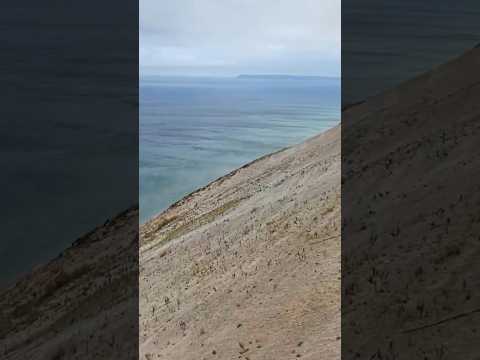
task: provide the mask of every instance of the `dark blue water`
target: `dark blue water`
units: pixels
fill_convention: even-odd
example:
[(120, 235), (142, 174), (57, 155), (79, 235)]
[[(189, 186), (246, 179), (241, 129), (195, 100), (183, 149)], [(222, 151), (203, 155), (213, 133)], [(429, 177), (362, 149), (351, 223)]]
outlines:
[(391, 1), (379, 0), (342, 0), (342, 76), (343, 82), (342, 99), (345, 104), (357, 102), (395, 86), (404, 81), (425, 72), (458, 56), (480, 43), (480, 3), (476, 0), (426, 0), (422, 1), (414, 0)]
[(151, 77), (140, 80), (140, 221), (143, 222), (185, 195), (236, 168), (263, 155), (301, 141), (335, 125), (340, 120), (340, 79), (279, 80), (222, 78), (169, 78)]

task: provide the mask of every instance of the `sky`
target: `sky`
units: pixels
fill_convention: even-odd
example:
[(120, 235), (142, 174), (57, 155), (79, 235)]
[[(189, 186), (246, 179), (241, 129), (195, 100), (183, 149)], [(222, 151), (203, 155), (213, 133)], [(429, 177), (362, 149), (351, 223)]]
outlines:
[(341, 0), (178, 0), (172, 1), (140, 0), (140, 21), (139, 25), (140, 43), (139, 49), (140, 65), (140, 75), (159, 75), (232, 76), (240, 74), (285, 74), (335, 76), (340, 76), (341, 32)]

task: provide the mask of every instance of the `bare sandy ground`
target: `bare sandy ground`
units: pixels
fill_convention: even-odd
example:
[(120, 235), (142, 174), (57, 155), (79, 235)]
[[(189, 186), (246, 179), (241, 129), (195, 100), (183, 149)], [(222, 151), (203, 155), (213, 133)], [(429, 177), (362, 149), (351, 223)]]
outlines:
[[(304, 143), (264, 157), (214, 182), (184, 199), (140, 228), (140, 240), (138, 236), (138, 212), (133, 208), (86, 235), (51, 262), (37, 269), (0, 295), (0, 354), (2, 359), (131, 359), (137, 357), (140, 348), (140, 359), (292, 359), (296, 358), (315, 359), (340, 358), (340, 128), (336, 127)], [(140, 278), (140, 305), (136, 291)], [(140, 241), (139, 257), (135, 256)], [(140, 275), (136, 265), (140, 262)]]
[(342, 334), (344, 359), (478, 359), (478, 343), (480, 327), (480, 236), (480, 95), (480, 49), (476, 48), (452, 61), (344, 112), (342, 118), (342, 155), (346, 160), (342, 165), (342, 278)]
[(138, 249), (138, 211), (132, 208), (81, 238), (50, 263), (37, 268), (10, 288), (0, 292), (0, 359), (12, 360), (113, 359), (135, 359), (138, 355), (138, 260), (135, 254)]
[(179, 202), (141, 228), (140, 269), (140, 351), (142, 359), (297, 359), (339, 359), (340, 352), (340, 128), (336, 127), (306, 142), (260, 159), (216, 181)]
[[(341, 135), (339, 126), (300, 144), (255, 161), (193, 193), (141, 227), (138, 239), (138, 213), (132, 209), (82, 238), (60, 256), (0, 294), (0, 354), (2, 359), (128, 359), (139, 354), (129, 353), (139, 341), (141, 359), (195, 360), (214, 359), (276, 360), (300, 358), (314, 360), (340, 358), (340, 321), (347, 341), (342, 344), (344, 358), (379, 359), (475, 359), (480, 328), (480, 304), (478, 268), (480, 261), (480, 185), (477, 181), (480, 167), (479, 139), (480, 131), (480, 49), (475, 49), (460, 58), (343, 112)], [(349, 205), (343, 210), (342, 289), (340, 282), (340, 185), (343, 181), (342, 203)], [(140, 274), (131, 255), (139, 243)], [(342, 169), (340, 158), (340, 134), (344, 140)], [(135, 290), (140, 278), (139, 305)], [(340, 318), (340, 295), (342, 291), (342, 314)]]

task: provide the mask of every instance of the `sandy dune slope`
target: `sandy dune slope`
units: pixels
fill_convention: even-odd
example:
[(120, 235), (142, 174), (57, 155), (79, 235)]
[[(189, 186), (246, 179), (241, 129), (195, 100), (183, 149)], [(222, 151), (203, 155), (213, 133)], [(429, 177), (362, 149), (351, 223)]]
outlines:
[[(138, 239), (138, 211), (130, 210), (82, 238), (58, 257), (0, 294), (0, 354), (2, 359), (131, 359), (139, 341), (141, 359), (189, 360), (219, 359), (276, 360), (300, 358), (314, 360), (340, 358), (340, 320), (343, 325), (343, 358), (390, 359), (412, 358), (445, 359), (475, 359), (480, 328), (480, 302), (478, 269), (480, 262), (480, 177), (480, 106), (480, 49), (475, 49), (452, 62), (344, 111), (341, 132), (339, 126), (300, 144), (255, 161), (193, 193), (141, 227)], [(340, 284), (340, 222), (342, 230), (342, 288)], [(342, 180), (342, 217), (340, 221), (340, 180)], [(344, 142), (340, 161), (340, 134)], [(342, 292), (342, 315), (340, 319), (340, 297)], [(139, 250), (140, 271), (136, 268)], [(140, 300), (136, 291), (139, 280)]]
[(304, 143), (262, 158), (214, 182), (177, 203), (141, 228), (140, 269), (140, 351), (142, 359), (277, 359), (339, 359), (340, 352), (340, 127), (336, 127)]
[(480, 327), (480, 280), (478, 276), (480, 263), (480, 151), (480, 49), (476, 48), (449, 63), (345, 111), (342, 117), (342, 257), (342, 335), (345, 340), (342, 353), (346, 359), (478, 359), (478, 342)]
[[(340, 193), (340, 131), (337, 127), (304, 143), (264, 157), (214, 182), (184, 199), (140, 228), (140, 240), (138, 236), (138, 211), (130, 210), (81, 238), (54, 260), (36, 270), (0, 294), (0, 353), (2, 359), (131, 359), (137, 357), (139, 344), (141, 359), (249, 359), (338, 358), (340, 350)], [(138, 297), (138, 278), (140, 287), (140, 305)]]
[(138, 341), (138, 285), (138, 211), (134, 209), (127, 211), (81, 238), (50, 263), (40, 267), (8, 289), (0, 293), (0, 358), (7, 360), (115, 359), (133, 359), (137, 357)]

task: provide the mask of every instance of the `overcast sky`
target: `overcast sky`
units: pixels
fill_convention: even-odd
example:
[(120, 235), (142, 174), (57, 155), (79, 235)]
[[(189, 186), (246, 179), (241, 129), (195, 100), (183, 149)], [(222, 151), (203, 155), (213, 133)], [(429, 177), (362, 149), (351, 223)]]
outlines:
[(174, 0), (170, 1), (148, 0), (140, 0), (140, 75), (154, 74), (169, 75), (213, 75), (226, 76), (244, 73), (271, 73), (338, 76), (340, 72), (341, 0)]

